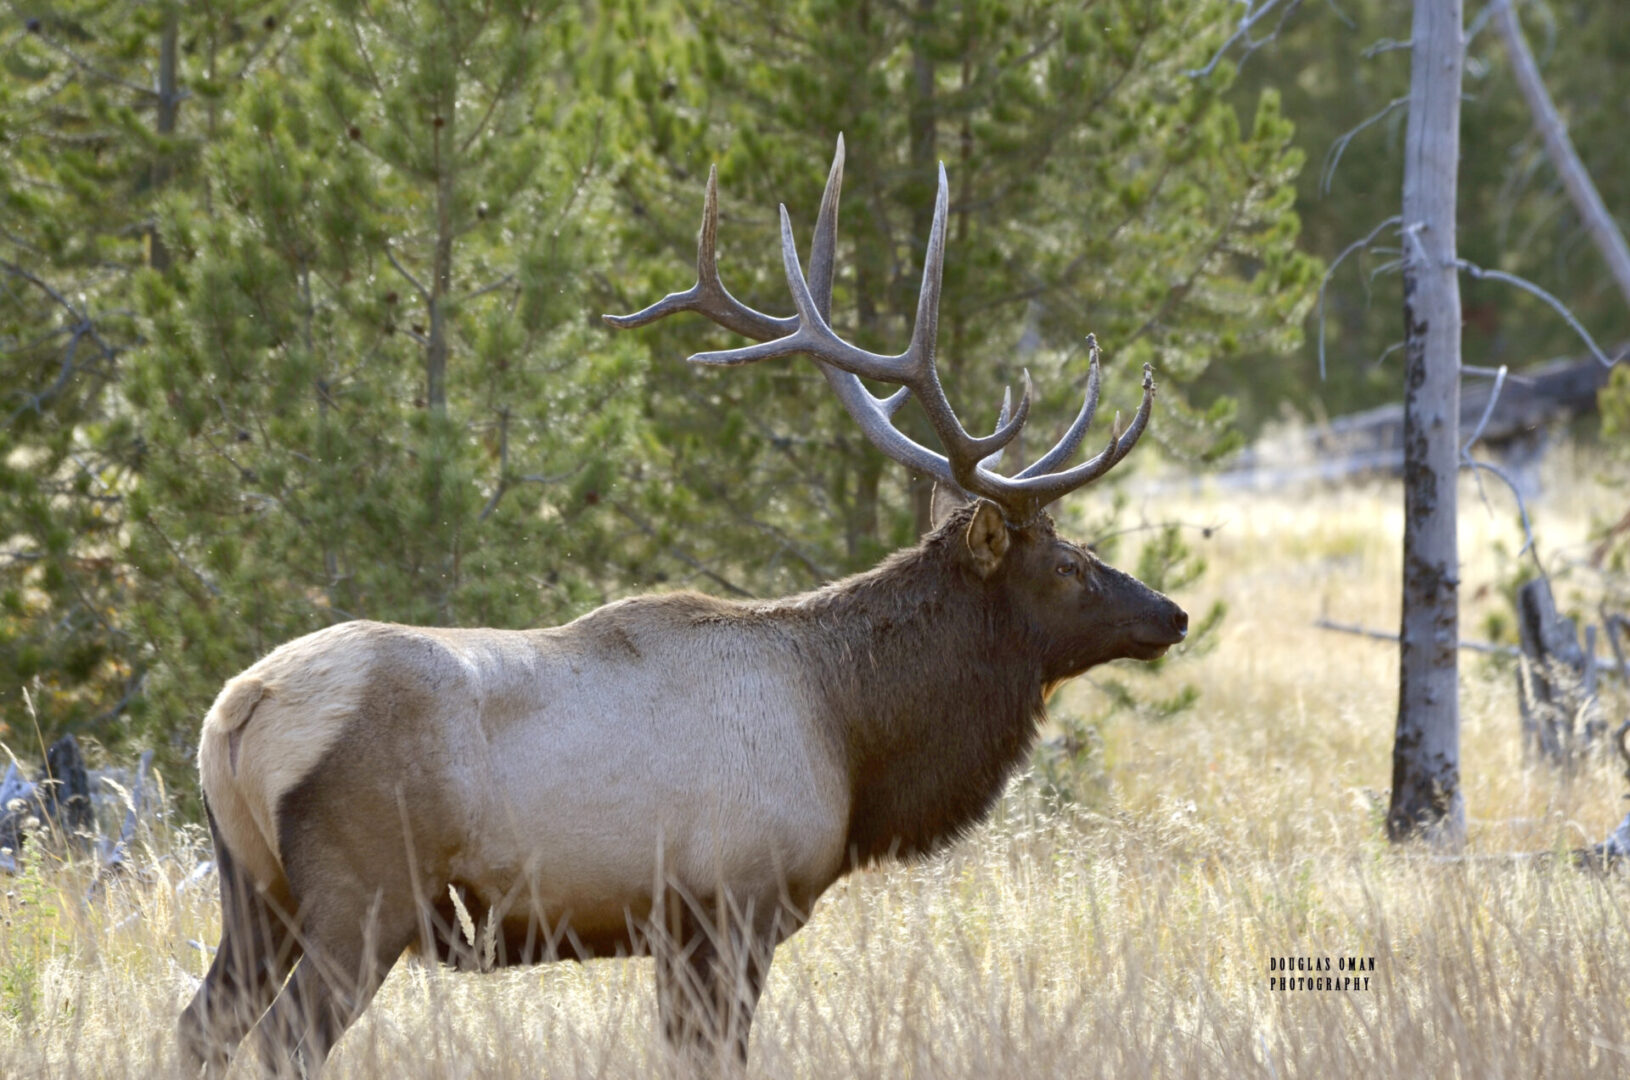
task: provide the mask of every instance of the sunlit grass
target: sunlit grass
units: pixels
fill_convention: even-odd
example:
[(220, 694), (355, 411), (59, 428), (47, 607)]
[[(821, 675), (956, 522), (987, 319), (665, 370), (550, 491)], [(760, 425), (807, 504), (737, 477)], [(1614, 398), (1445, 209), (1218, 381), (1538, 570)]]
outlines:
[[(1079, 803), (1049, 810), (1032, 786), (1017, 786), (995, 821), (937, 860), (854, 876), (828, 893), (810, 926), (780, 950), (754, 1032), (752, 1073), (774, 1077), (1307, 1076), (1501, 1077), (1619, 1075), (1630, 1073), (1630, 879), (1578, 872), (1565, 857), (1509, 860), (1508, 853), (1561, 853), (1603, 838), (1626, 809), (1618, 764), (1602, 759), (1568, 780), (1522, 761), (1511, 672), (1468, 655), (1463, 668), (1463, 764), (1472, 857), (1454, 863), (1390, 849), (1380, 838), (1395, 714), (1395, 647), (1311, 626), (1320, 615), (1388, 630), (1397, 626), (1400, 514), (1394, 485), (1267, 497), (1204, 493), (1150, 503), (1149, 518), (1226, 522), (1203, 546), (1211, 571), (1184, 599), (1192, 611), (1224, 598), (1231, 610), (1212, 652), (1149, 675), (1128, 666), (1113, 675), (1141, 689), (1192, 680), (1202, 692), (1196, 707), (1164, 721), (1108, 710), (1107, 698), (1085, 679), (1064, 693), (1056, 710), (1097, 726), (1105, 775)], [(180, 889), (200, 841), (195, 831), (158, 834), (138, 861), (152, 870), (95, 894), (83, 869), (36, 858), (23, 876), (0, 881), (0, 1077), (159, 1076), (174, 1074), (173, 1022), (206, 966), (218, 919), (213, 878)], [(403, 963), (331, 1060), (331, 1076), (405, 1077), (644, 1076), (672, 1071), (657, 1038), (649, 962), (602, 962), (468, 976)], [(1464, 636), (1476, 638), (1483, 613), (1497, 609), (1521, 539), (1502, 493), (1491, 520), (1468, 485), (1463, 523)], [(1578, 550), (1610, 493), (1578, 462), (1563, 454), (1548, 496), (1531, 506), (1546, 554)], [(1270, 957), (1374, 958), (1368, 989), (1323, 992), (1270, 990)]]

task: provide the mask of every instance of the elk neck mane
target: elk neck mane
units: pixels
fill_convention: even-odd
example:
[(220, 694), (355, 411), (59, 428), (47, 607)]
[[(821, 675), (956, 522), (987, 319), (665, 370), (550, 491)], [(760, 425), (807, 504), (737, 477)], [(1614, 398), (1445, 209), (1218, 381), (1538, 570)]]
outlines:
[(889, 855), (928, 854), (983, 820), (1033, 743), (1045, 711), (1039, 657), (1042, 646), (1015, 611), (1000, 583), (981, 581), (958, 555), (969, 514), (959, 513), (912, 548), (896, 552), (875, 568), (802, 595), (750, 606), (757, 619), (784, 627), (811, 669), (813, 684), (824, 699), (823, 717), (847, 755), (852, 791), (847, 848), (860, 866)]

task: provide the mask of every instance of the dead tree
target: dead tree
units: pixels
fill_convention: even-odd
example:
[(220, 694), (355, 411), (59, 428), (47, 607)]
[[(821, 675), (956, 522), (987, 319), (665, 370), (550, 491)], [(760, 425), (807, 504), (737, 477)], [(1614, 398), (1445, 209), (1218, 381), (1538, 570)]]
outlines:
[(1459, 782), (1457, 501), (1460, 340), (1461, 312), (1455, 239), (1460, 107), (1464, 46), (1462, 0), (1418, 0), (1414, 8), (1411, 82), (1403, 186), (1405, 370), (1404, 470), (1405, 520), (1399, 699), (1387, 833), (1394, 842), (1422, 836), (1446, 846), (1458, 846), (1464, 837), (1464, 804)]
[(1526, 756), (1542, 758), (1562, 767), (1573, 767), (1604, 730), (1596, 693), (1595, 626), (1587, 627), (1585, 646), (1581, 647), (1576, 621), (1558, 615), (1548, 581), (1540, 577), (1521, 586), (1517, 599), (1521, 652), (1517, 674), (1524, 751)]
[(29, 833), (37, 832), (60, 849), (83, 846), (94, 830), (89, 777), (78, 743), (70, 732), (48, 747), (45, 760), (31, 780), (26, 779), (13, 761), (0, 783), (0, 870), (13, 873), (18, 867), (18, 856)]
[(1601, 254), (1626, 302), (1630, 304), (1630, 248), (1573, 147), (1565, 126), (1547, 91), (1521, 29), (1512, 0), (1494, 0), (1494, 20), (1504, 41), (1518, 85), (1529, 107), (1549, 157), (1588, 233)]

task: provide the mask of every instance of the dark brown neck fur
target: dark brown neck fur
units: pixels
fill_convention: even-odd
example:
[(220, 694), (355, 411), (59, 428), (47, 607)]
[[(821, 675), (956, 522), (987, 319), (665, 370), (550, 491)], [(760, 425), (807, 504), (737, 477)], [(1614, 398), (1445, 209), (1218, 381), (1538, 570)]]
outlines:
[(1003, 588), (980, 579), (957, 554), (968, 515), (960, 514), (915, 547), (895, 554), (874, 569), (811, 593), (762, 606), (761, 617), (792, 621), (819, 693), (823, 694), (834, 736), (847, 755), (852, 785), (852, 807), (847, 841), (852, 859), (863, 865), (890, 854), (906, 856), (932, 851), (981, 821), (1032, 744), (1044, 712), (1039, 642), (1030, 642), (1023, 620), (1015, 618)]

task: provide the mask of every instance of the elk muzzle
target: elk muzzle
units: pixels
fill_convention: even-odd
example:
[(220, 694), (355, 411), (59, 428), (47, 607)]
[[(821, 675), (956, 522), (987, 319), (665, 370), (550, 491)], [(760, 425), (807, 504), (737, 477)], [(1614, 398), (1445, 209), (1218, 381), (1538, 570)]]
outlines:
[(1186, 611), (1163, 595), (1154, 593), (1158, 601), (1153, 612), (1145, 619), (1139, 622), (1134, 631), (1134, 644), (1139, 650), (1133, 653), (1135, 659), (1149, 660), (1160, 657), (1173, 645), (1180, 643), (1186, 638), (1189, 620)]

